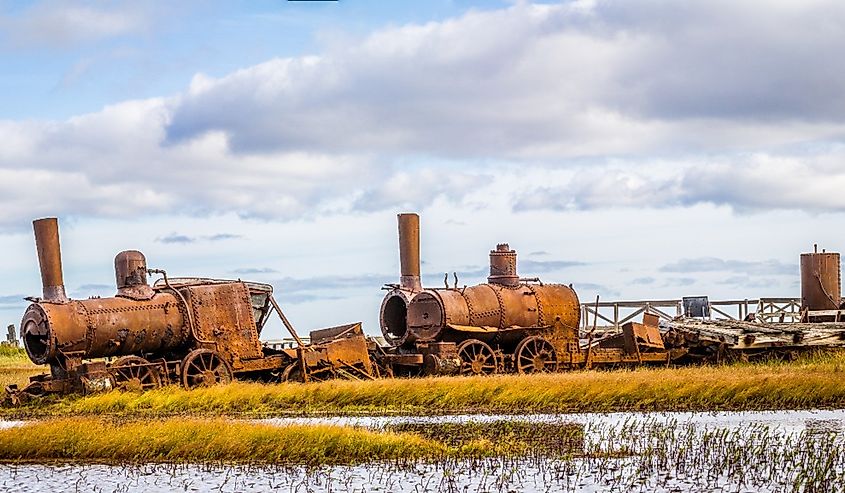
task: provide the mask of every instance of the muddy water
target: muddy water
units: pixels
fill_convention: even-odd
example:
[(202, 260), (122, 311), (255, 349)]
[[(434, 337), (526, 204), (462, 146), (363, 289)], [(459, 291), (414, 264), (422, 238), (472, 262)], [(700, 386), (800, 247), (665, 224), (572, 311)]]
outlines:
[[(584, 451), (571, 458), (540, 456), (475, 460), (448, 460), (436, 464), (378, 463), (351, 467), (339, 466), (310, 469), (302, 467), (199, 465), (152, 465), (130, 466), (88, 465), (0, 465), (0, 491), (52, 492), (57, 491), (275, 491), (308, 492), (315, 491), (454, 492), (637, 491), (748, 491), (825, 491), (845, 491), (845, 411), (819, 411), (798, 411), (707, 413), (646, 413), (430, 416), (422, 417), (363, 417), (277, 418), (263, 421), (283, 426), (294, 423), (324, 423), (382, 429), (409, 424), (491, 423), (506, 426), (508, 422), (579, 425), (584, 428)], [(0, 426), (26, 426), (19, 422), (0, 422)]]

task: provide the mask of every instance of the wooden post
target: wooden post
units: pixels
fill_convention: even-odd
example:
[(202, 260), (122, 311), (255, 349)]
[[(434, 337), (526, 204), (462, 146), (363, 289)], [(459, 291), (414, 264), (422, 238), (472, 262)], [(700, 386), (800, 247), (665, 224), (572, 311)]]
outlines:
[(585, 362), (585, 369), (591, 369), (592, 344), (594, 333), (596, 329), (597, 325), (599, 304), (599, 294), (596, 298), (595, 309), (595, 313), (593, 327), (589, 334), (588, 339), (588, 344), (586, 357)]

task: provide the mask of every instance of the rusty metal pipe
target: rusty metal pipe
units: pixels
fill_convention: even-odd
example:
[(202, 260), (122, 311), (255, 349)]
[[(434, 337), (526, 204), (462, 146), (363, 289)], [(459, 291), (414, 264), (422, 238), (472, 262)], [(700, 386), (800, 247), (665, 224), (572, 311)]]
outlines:
[(33, 226), (42, 281), (43, 300), (50, 302), (66, 302), (67, 298), (63, 278), (60, 243), (59, 239), (58, 222), (57, 218), (44, 218), (33, 221)]
[(420, 239), (419, 216), (415, 213), (398, 214), (398, 220), (401, 274), (400, 283), (401, 288), (412, 291), (421, 291), (420, 270)]

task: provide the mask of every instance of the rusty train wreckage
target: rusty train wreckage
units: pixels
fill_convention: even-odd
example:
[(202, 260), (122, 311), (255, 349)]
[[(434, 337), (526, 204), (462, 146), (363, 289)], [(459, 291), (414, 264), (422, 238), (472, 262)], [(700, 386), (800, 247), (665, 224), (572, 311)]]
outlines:
[[(517, 272), (517, 253), (502, 243), (490, 252), (490, 274), (486, 283), (468, 287), (423, 288), (421, 281), (419, 215), (398, 215), (401, 274), (400, 283), (383, 286), (387, 293), (380, 308), (381, 339), (365, 336), (360, 322), (311, 332), (308, 344), (299, 337), (274, 297), (270, 284), (199, 278), (169, 278), (164, 270), (150, 269), (141, 251), (122, 251), (115, 257), (116, 296), (72, 301), (65, 294), (57, 219), (49, 218), (33, 221), (43, 289), (42, 298), (33, 298), (21, 321), (21, 339), (32, 362), (49, 366), (51, 372), (33, 377), (25, 388), (7, 387), (7, 402), (19, 403), (44, 394), (85, 393), (114, 389), (142, 391), (176, 383), (189, 389), (229, 382), (236, 378), (275, 382), (288, 381), (309, 382), (333, 378), (368, 379), (404, 376), (546, 372), (620, 364), (668, 364), (717, 359), (732, 354), (744, 355), (756, 333), (786, 335), (768, 349), (786, 350), (801, 349), (807, 333), (824, 342), (812, 346), (845, 346), (845, 326), (839, 319), (842, 307), (839, 254), (826, 252), (801, 255), (803, 321), (799, 324), (736, 323), (730, 330), (693, 319), (681, 319), (665, 325), (646, 312), (642, 323), (625, 323), (620, 333), (598, 339), (579, 330), (582, 312), (578, 296), (570, 285), (542, 283), (538, 278), (521, 278)], [(261, 343), (260, 335), (268, 319), (277, 315), (297, 344), (281, 350)], [(148, 275), (162, 277), (150, 286)]]

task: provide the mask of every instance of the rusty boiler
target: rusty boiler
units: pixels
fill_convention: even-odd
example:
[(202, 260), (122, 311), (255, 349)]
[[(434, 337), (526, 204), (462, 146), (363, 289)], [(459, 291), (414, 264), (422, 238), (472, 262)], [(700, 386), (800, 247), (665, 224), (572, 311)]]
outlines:
[(490, 273), (487, 283), (468, 287), (422, 288), (420, 277), (419, 218), (417, 214), (400, 214), (398, 218), (401, 270), (400, 284), (393, 285), (383, 301), (380, 312), (380, 323), (383, 336), (392, 344), (408, 348), (438, 342), (460, 342), (472, 338), (511, 352), (528, 331), (551, 330), (565, 338), (576, 339), (581, 314), (578, 297), (571, 287), (559, 284), (544, 284), (534, 280), (521, 279), (517, 272), (517, 253), (506, 244), (500, 244), (490, 254)]
[(33, 221), (43, 287), (43, 298), (35, 299), (25, 312), (21, 324), (21, 337), (30, 359), (35, 363), (63, 366), (63, 360), (69, 358), (86, 358), (153, 353), (161, 354), (184, 346), (189, 339), (190, 331), (182, 305), (175, 294), (153, 290), (147, 283), (147, 269), (144, 255), (136, 251), (120, 252), (115, 260), (118, 293), (115, 297), (80, 300), (70, 300), (66, 297), (63, 279), (58, 224), (54, 217)]

